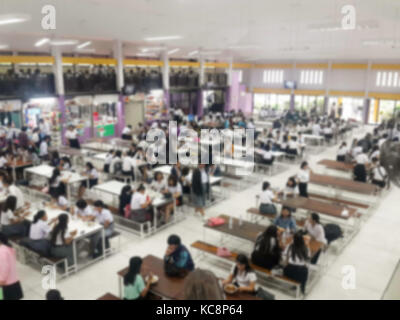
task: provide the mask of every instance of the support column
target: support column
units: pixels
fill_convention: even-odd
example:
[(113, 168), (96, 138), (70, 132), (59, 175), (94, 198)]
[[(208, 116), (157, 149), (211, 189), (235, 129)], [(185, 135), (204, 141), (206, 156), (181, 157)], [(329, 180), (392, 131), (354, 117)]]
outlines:
[(62, 57), (62, 53), (59, 47), (52, 47), (52, 54), (54, 58), (53, 71), (55, 82), (55, 89), (58, 96), (59, 110), (61, 114), (60, 122), (61, 132), (61, 143), (65, 145), (66, 144), (65, 133), (67, 124), (66, 113), (65, 100), (64, 81), (63, 76)]
[(164, 94), (164, 102), (166, 109), (170, 109), (170, 101), (169, 90), (170, 86), (169, 77), (169, 59), (166, 47), (161, 53), (161, 59), (163, 64), (162, 69), (162, 79)]
[(198, 97), (197, 112), (197, 116), (200, 117), (203, 115), (203, 87), (205, 84), (205, 60), (200, 50), (199, 51), (199, 61), (200, 65), (199, 72), (199, 86), (200, 88), (198, 92)]
[(123, 87), (124, 87), (124, 80), (123, 63), (124, 55), (123, 57), (122, 41), (120, 40), (115, 40), (114, 45), (113, 51), (114, 59), (116, 59), (116, 85), (117, 91), (121, 92)]

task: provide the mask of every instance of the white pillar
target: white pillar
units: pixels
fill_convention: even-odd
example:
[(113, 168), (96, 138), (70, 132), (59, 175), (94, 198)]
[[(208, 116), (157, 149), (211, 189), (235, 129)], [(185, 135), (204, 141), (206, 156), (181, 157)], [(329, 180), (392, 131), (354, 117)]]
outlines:
[(201, 88), (204, 84), (205, 86), (205, 60), (203, 55), (202, 54), (200, 50), (199, 52), (199, 61), (200, 65), (199, 72), (199, 85)]
[(52, 54), (54, 58), (53, 71), (54, 71), (55, 83), (56, 93), (59, 95), (63, 95), (65, 94), (64, 87), (63, 70), (62, 61), (62, 53), (59, 47), (53, 47), (52, 50)]
[(124, 86), (124, 80), (123, 63), (124, 55), (123, 57), (122, 41), (120, 40), (115, 40), (113, 53), (114, 55), (114, 59), (116, 59), (116, 81), (117, 91), (121, 91)]
[(169, 90), (169, 59), (167, 51), (167, 49), (163, 49), (161, 53), (161, 59), (163, 63), (162, 71), (163, 89), (165, 90)]

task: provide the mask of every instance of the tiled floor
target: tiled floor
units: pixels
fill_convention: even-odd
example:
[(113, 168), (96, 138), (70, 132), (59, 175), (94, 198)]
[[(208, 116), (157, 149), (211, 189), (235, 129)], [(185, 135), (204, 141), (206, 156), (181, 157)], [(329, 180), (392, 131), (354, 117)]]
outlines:
[[(362, 225), (361, 230), (348, 246), (343, 250), (339, 256), (330, 255), (329, 260), (333, 262), (307, 297), (307, 299), (380, 299), (394, 271), (400, 256), (400, 232), (400, 217), (398, 206), (400, 193), (399, 189), (393, 187), (389, 194), (382, 200), (370, 219)], [(201, 240), (205, 235), (208, 242), (217, 243), (220, 239), (219, 235), (211, 231), (204, 232), (201, 221), (189, 213), (187, 219), (147, 239), (142, 239), (122, 231), (121, 251), (113, 256), (83, 270), (67, 279), (59, 281), (57, 287), (66, 299), (95, 299), (107, 292), (118, 294), (118, 281), (116, 272), (127, 265), (130, 257), (135, 255), (144, 256), (151, 253), (162, 258), (166, 245), (166, 238), (173, 233), (180, 235), (184, 243), (189, 245), (196, 240)], [(255, 205), (255, 195), (261, 190), (261, 182), (249, 188), (239, 192), (231, 191), (228, 199), (207, 210), (208, 217), (223, 213), (235, 216), (242, 215), (245, 219), (245, 213), (248, 208)], [(18, 270), (25, 294), (25, 299), (43, 299), (45, 291), (41, 287), (42, 278), (39, 272), (27, 266), (19, 265)], [(275, 187), (282, 187), (289, 176), (295, 174), (298, 169), (298, 165), (290, 165), (288, 170), (278, 175), (271, 177), (264, 177)], [(355, 288), (345, 290), (342, 285), (343, 277), (342, 268), (349, 265), (355, 267)], [(316, 171), (323, 171), (314, 163), (323, 158), (335, 159), (336, 147), (332, 147), (319, 154), (310, 155), (309, 160), (312, 168)], [(198, 263), (198, 266), (211, 269), (219, 276), (226, 276), (228, 272), (227, 268), (211, 259), (205, 259)], [(250, 253), (252, 248), (249, 243), (231, 240), (228, 245), (243, 251)], [(275, 289), (267, 288), (275, 294), (277, 299), (294, 299), (292, 296)]]

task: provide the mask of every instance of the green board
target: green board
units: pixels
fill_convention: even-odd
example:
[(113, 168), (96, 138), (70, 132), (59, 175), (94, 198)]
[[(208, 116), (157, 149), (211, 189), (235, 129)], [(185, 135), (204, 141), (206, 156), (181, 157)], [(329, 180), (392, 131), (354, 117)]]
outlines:
[[(115, 134), (115, 126), (114, 124), (111, 124), (107, 125), (103, 125), (97, 126), (97, 136), (100, 137), (107, 137), (114, 136)], [(103, 135), (102, 133), (103, 131)]]

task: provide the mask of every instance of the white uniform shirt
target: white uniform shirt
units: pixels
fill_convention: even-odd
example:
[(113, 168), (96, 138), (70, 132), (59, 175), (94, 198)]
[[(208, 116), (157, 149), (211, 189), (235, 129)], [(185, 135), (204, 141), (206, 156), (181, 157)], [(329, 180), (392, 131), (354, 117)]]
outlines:
[(260, 203), (263, 204), (271, 204), (275, 196), (271, 190), (264, 190), (260, 195)]
[(373, 179), (379, 181), (385, 181), (385, 180), (387, 176), (387, 172), (383, 166), (378, 166), (374, 168), (372, 172), (373, 176)]
[(17, 202), (16, 207), (17, 209), (22, 208), (25, 202), (24, 195), (20, 189), (14, 185), (10, 185), (8, 189), (10, 195), (12, 195), (16, 197), (17, 198)]
[(307, 220), (304, 227), (309, 234), (316, 240), (322, 243), (326, 244), (327, 242), (326, 238), (325, 237), (325, 232), (323, 226), (320, 224), (316, 223), (314, 226)]
[(357, 164), (365, 164), (369, 162), (368, 156), (364, 153), (361, 153), (357, 155), (355, 161), (356, 159)]
[(309, 170), (307, 170), (301, 169), (298, 174), (297, 176), (301, 184), (302, 183), (308, 183), (310, 179), (310, 174)]
[(77, 137), (78, 135), (77, 130), (73, 129), (75, 130), (67, 130), (65, 134), (65, 137), (70, 140), (74, 140), (78, 138)]
[(39, 240), (46, 239), (51, 231), (51, 229), (47, 222), (44, 221), (40, 219), (35, 223), (31, 225), (30, 230), (30, 236), (29, 234), (30, 239), (35, 240)]
[(142, 209), (142, 205), (146, 203), (146, 195), (139, 192), (135, 192), (132, 197), (131, 202), (131, 210), (137, 210)]
[(11, 220), (13, 220), (17, 218), (11, 210), (6, 211), (8, 212), (2, 212), (1, 215), (1, 225), (3, 226), (7, 226), (11, 224)]
[(40, 150), (39, 154), (40, 156), (44, 156), (48, 155), (48, 146), (46, 141), (42, 141), (40, 145)]
[(101, 224), (104, 225), (107, 221), (110, 223), (111, 223), (115, 220), (113, 220), (113, 216), (110, 210), (104, 208), (104, 209), (101, 210), (101, 212), (96, 214), (96, 221)]
[[(245, 287), (249, 286), (252, 282), (256, 282), (257, 281), (257, 277), (254, 271), (246, 272), (247, 271), (240, 272), (238, 269), (236, 276), (233, 280), (233, 282), (237, 282), (237, 284), (241, 287)], [(234, 271), (236, 266), (233, 266), (232, 270), (231, 268), (231, 274), (234, 274)]]

